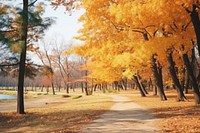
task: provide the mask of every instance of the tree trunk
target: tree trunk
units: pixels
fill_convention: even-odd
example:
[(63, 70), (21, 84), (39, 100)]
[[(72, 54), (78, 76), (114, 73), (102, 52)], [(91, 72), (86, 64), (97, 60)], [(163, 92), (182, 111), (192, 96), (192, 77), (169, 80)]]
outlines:
[(149, 90), (153, 90), (153, 84), (151, 78), (150, 78), (148, 82), (148, 84)]
[(94, 90), (92, 89), (94, 89), (92, 85), (90, 92), (90, 95), (92, 95)]
[(134, 74), (133, 79), (135, 82), (140, 92), (141, 96), (141, 97), (145, 97), (146, 96), (144, 90), (143, 90), (141, 85), (140, 84), (138, 77), (135, 75)]
[(81, 84), (82, 93), (84, 93), (84, 86), (82, 81)]
[(145, 94), (149, 94), (148, 93), (144, 85), (141, 81), (139, 77), (138, 76), (139, 83), (142, 89)]
[[(66, 84), (66, 92), (68, 95), (69, 91), (69, 84)], [(83, 90), (83, 92), (84, 92), (84, 91)]]
[(53, 91), (53, 95), (55, 95), (55, 89), (53, 81), (51, 81), (52, 91)]
[(94, 90), (95, 92), (98, 85), (96, 84), (95, 83)]
[(158, 88), (158, 90), (161, 101), (167, 100), (167, 98), (164, 92), (163, 85), (162, 74), (162, 70), (161, 66), (160, 69), (157, 65), (155, 57), (154, 56), (156, 55), (152, 55), (151, 59), (152, 67), (153, 74), (156, 85)]
[(21, 38), (23, 43), (20, 55), (19, 72), (18, 82), (18, 86), (17, 101), (17, 113), (21, 114), (25, 114), (24, 107), (24, 82), (25, 66), (26, 57), (27, 41), (28, 24), (28, 0), (23, 0), (23, 5), (22, 26), (22, 38)]
[(88, 85), (86, 81), (85, 83), (85, 87), (84, 87), (86, 95), (89, 95), (88, 89)]
[(37, 89), (37, 85), (36, 84), (34, 88), (36, 89), (34, 89), (36, 93)]
[(139, 84), (141, 87), (141, 88), (145, 94), (148, 94), (148, 92), (147, 92), (145, 87), (143, 83), (142, 84), (140, 75), (136, 75), (138, 79), (139, 83)]
[(31, 90), (34, 91), (34, 85), (32, 83), (31, 88)]
[(193, 7), (191, 12), (189, 11), (192, 23), (195, 31), (197, 41), (198, 49), (198, 53), (200, 57), (200, 23), (198, 10), (195, 9), (199, 8), (194, 4), (193, 3)]
[(190, 80), (188, 72), (187, 72), (185, 76), (187, 76), (184, 78), (186, 78), (185, 82), (186, 80), (184, 91), (185, 89), (185, 94), (188, 94), (189, 84), (190, 86)]
[(108, 90), (108, 86), (106, 82), (105, 85), (105, 89)]
[(168, 54), (167, 59), (169, 64), (169, 68), (170, 74), (172, 78), (174, 84), (178, 94), (177, 97), (177, 101), (184, 101), (186, 99), (187, 100), (183, 92), (183, 88), (182, 88), (176, 73), (175, 67), (175, 63), (172, 56), (172, 52)]
[(156, 96), (157, 96), (157, 88), (156, 84), (153, 88), (153, 95)]
[(122, 84), (122, 88), (125, 90), (127, 90), (127, 79), (122, 79), (121, 84)]
[(42, 85), (41, 89), (41, 93), (42, 91), (43, 93), (44, 85)]
[(75, 92), (75, 86), (73, 84), (72, 87), (73, 92)]
[(130, 83), (130, 88), (133, 89), (135, 88), (135, 83), (130, 82), (132, 83)]
[(118, 90), (118, 82), (116, 81), (114, 81), (114, 89), (117, 90)]
[(181, 85), (183, 92), (185, 89), (186, 77), (186, 69), (184, 67), (182, 71), (183, 76), (181, 81)]
[(187, 54), (183, 54), (183, 58), (184, 62), (185, 65), (190, 78), (191, 84), (192, 82), (194, 96), (195, 100), (195, 104), (198, 105), (196, 104), (200, 104), (200, 94), (198, 86), (198, 83), (196, 77), (195, 77), (191, 66), (190, 63), (189, 59)]
[[(69, 93), (69, 89), (68, 84), (65, 79), (65, 77), (62, 71), (62, 69), (63, 69), (65, 68), (61, 66), (61, 62), (59, 57), (59, 65), (58, 63), (60, 73), (63, 81), (64, 83), (65, 88), (67, 85), (66, 92), (67, 93)], [(68, 76), (67, 75), (67, 77), (68, 77)], [(60, 91), (59, 90), (59, 92), (60, 92)]]
[(61, 89), (61, 85), (58, 86), (58, 90), (60, 93)]
[(101, 92), (102, 88), (101, 83), (100, 85), (99, 83), (97, 87)]
[(122, 80), (120, 85), (122, 89), (122, 90), (126, 90), (125, 85), (123, 81), (124, 80)]
[(89, 95), (88, 90), (88, 88), (87, 87), (83, 88), (85, 89), (85, 92), (87, 96)]
[(49, 86), (47, 86), (46, 89), (47, 95), (49, 92)]

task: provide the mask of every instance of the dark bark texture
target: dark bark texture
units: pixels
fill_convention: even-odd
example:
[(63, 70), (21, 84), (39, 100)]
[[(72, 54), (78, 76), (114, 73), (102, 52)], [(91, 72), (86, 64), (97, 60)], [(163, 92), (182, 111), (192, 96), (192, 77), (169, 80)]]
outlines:
[(133, 78), (133, 79), (135, 82), (139, 90), (142, 97), (145, 97), (146, 96), (144, 91), (143, 90), (139, 80), (138, 76), (134, 75)]
[(18, 85), (17, 102), (17, 113), (21, 114), (25, 114), (24, 107), (24, 82), (25, 68), (26, 54), (27, 44), (27, 40), (28, 24), (28, 0), (23, 0), (23, 4), (22, 19), (22, 34), (21, 39), (23, 43), (21, 50), (20, 57), (19, 70)]
[(195, 104), (200, 104), (200, 91), (199, 93), (198, 83), (196, 78), (193, 72), (192, 67), (190, 63), (189, 58), (187, 54), (183, 54), (183, 58), (184, 62), (185, 65), (190, 78), (191, 83), (193, 88), (193, 91), (195, 100)]
[(154, 79), (158, 90), (161, 101), (167, 100), (167, 98), (164, 92), (163, 84), (162, 73), (162, 68), (160, 67), (158, 67), (155, 56), (154, 54), (151, 58), (152, 68)]
[(177, 76), (177, 73), (175, 69), (175, 63), (172, 56), (172, 52), (170, 52), (167, 57), (168, 62), (169, 64), (169, 68), (170, 74), (171, 76), (176, 89), (177, 89), (177, 93), (178, 93), (177, 97), (177, 101), (184, 101), (186, 98), (183, 92), (183, 88), (182, 88), (179, 80)]

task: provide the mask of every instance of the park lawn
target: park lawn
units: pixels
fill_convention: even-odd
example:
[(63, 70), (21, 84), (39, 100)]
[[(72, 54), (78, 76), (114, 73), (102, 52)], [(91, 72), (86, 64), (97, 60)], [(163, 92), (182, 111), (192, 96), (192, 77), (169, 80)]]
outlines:
[(104, 97), (95, 95), (97, 96), (83, 96), (79, 98), (76, 99), (76, 97), (71, 97), (67, 98), (67, 102), (65, 103), (55, 105), (48, 108), (38, 108), (30, 109), (26, 110), (26, 114), (24, 115), (20, 115), (13, 112), (1, 113), (0, 114), (0, 131), (3, 132), (37, 132), (77, 132), (81, 130), (81, 128), (83, 128), (85, 124), (95, 119), (99, 115), (103, 113), (108, 110), (113, 104), (112, 99), (108, 97)]
[[(49, 96), (52, 97), (56, 97), (54, 98), (58, 97), (57, 98), (62, 96), (62, 95), (66, 93), (60, 92), (56, 92), (56, 95), (51, 94), (53, 93), (48, 93), (48, 94), (45, 92), (37, 91), (33, 92), (35, 91), (30, 91), (28, 92), (24, 92), (24, 95), (25, 101), (34, 101), (40, 99), (48, 98)], [(0, 90), (0, 94), (10, 95), (17, 96), (17, 91)], [(15, 103), (16, 101), (16, 99), (12, 99), (14, 100), (0, 100), (0, 103)]]
[[(58, 103), (56, 106), (48, 108), (40, 108), (30, 109), (26, 110), (27, 114), (23, 115), (18, 115), (15, 113), (0, 113), (0, 131), (4, 132), (8, 131), (15, 132), (78, 132), (83, 128), (85, 124), (91, 121), (106, 111), (111, 107), (113, 103), (111, 99), (107, 97), (102, 97), (97, 95), (95, 96), (84, 96), (80, 98), (76, 99), (74, 96), (67, 98), (68, 102), (66, 103)], [(198, 133), (200, 130), (200, 107), (194, 105), (193, 94), (187, 94), (186, 97), (190, 100), (185, 102), (176, 102), (176, 90), (167, 90), (166, 93), (168, 100), (166, 101), (160, 101), (158, 96), (152, 96), (152, 92), (146, 97), (140, 97), (139, 92), (135, 90), (129, 90), (127, 91), (121, 91), (119, 95), (127, 96), (131, 98), (135, 102), (146, 108), (151, 110), (154, 115), (158, 118), (155, 122), (155, 126), (161, 129), (163, 133), (169, 132), (184, 133)]]
[(174, 90), (168, 90), (166, 91), (166, 95), (169, 99), (166, 101), (160, 101), (159, 97), (157, 96), (152, 96), (152, 92), (146, 97), (140, 97), (139, 92), (134, 90), (128, 93), (123, 91), (123, 95), (129, 96), (133, 101), (137, 103), (146, 108), (150, 109), (158, 120), (155, 121), (155, 126), (156, 126), (161, 129), (161, 132), (166, 133), (166, 132), (173, 133), (199, 133), (200, 131), (200, 106), (195, 106), (192, 92), (189, 93), (191, 94), (186, 94), (186, 98), (187, 97), (189, 101), (181, 102), (177, 102), (176, 99), (176, 91)]

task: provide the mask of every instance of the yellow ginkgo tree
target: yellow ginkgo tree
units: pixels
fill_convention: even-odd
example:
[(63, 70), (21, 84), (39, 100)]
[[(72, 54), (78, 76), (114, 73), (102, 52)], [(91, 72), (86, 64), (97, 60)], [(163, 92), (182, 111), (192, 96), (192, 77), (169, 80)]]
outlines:
[(195, 103), (200, 105), (200, 95), (198, 87), (198, 81), (193, 72), (190, 58), (192, 55), (194, 47), (200, 48), (199, 37), (198, 31), (200, 31), (199, 24), (199, 0), (179, 0), (175, 1), (161, 0), (136, 0), (132, 1), (128, 0), (78, 0), (79, 5), (85, 9), (85, 13), (81, 16), (80, 20), (83, 24), (83, 28), (79, 32), (79, 36), (75, 38), (83, 41), (84, 45), (74, 48), (75, 52), (84, 57), (89, 58), (88, 67), (91, 71), (90, 76), (96, 79), (101, 79), (100, 81), (110, 82), (121, 79), (124, 77), (137, 80), (145, 73), (149, 74), (149, 77), (154, 77), (155, 84), (158, 88), (161, 100), (167, 100), (164, 92), (163, 83), (163, 79), (168, 79), (163, 76), (163, 72), (170, 73), (171, 79), (176, 88), (178, 93), (177, 100), (182, 101), (186, 98), (183, 93), (183, 88), (180, 84), (182, 69), (186, 69), (190, 77), (193, 86), (193, 90), (195, 97)]

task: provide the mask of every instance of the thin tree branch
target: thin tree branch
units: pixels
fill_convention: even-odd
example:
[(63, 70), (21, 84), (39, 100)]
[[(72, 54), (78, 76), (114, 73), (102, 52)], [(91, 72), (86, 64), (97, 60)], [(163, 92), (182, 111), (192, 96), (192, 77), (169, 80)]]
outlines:
[(29, 4), (28, 6), (32, 6), (39, 0), (35, 0), (35, 1)]

